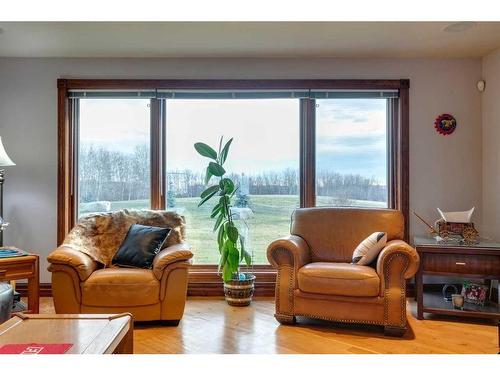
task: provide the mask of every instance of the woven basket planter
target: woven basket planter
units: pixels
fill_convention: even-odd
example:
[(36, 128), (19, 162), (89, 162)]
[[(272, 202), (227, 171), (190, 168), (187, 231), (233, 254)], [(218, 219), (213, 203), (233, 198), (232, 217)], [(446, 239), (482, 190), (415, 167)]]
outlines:
[(238, 306), (238, 307), (250, 305), (254, 292), (254, 285), (255, 275), (249, 274), (245, 274), (246, 278), (243, 280), (234, 279), (228, 282), (224, 282), (224, 291), (226, 302), (231, 306)]

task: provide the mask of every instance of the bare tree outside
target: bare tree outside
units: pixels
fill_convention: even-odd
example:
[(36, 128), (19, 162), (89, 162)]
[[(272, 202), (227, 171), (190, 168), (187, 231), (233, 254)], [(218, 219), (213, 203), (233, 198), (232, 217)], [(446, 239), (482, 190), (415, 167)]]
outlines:
[[(150, 179), (149, 164), (149, 145), (141, 145), (136, 147), (133, 154), (107, 150), (106, 148), (91, 145), (82, 147), (80, 154), (80, 202), (85, 203), (100, 201), (109, 201), (113, 202), (149, 199), (150, 193), (149, 185), (144, 183)], [(317, 172), (317, 195), (324, 197), (330, 197), (333, 202), (362, 200), (385, 203), (387, 198), (387, 186), (382, 184), (374, 177), (366, 177), (354, 174), (343, 174), (325, 170)], [(269, 171), (248, 175), (249, 187), (249, 195), (296, 195), (299, 191), (299, 171), (287, 168), (282, 170)], [(205, 187), (204, 180), (205, 171), (195, 171), (188, 169), (168, 171), (168, 187), (173, 193), (176, 199), (198, 197)], [(234, 174), (229, 175), (236, 181), (240, 180), (241, 176)]]

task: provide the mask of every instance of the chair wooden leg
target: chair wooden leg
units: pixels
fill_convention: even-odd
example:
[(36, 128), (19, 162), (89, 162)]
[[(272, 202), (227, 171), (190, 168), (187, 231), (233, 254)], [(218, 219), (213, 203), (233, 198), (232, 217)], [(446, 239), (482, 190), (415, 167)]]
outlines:
[(277, 321), (281, 324), (290, 325), (292, 325), (296, 323), (296, 318), (294, 315), (276, 314), (275, 313), (275, 317)]
[(405, 328), (407, 327), (400, 327), (388, 326), (384, 326), (384, 335), (387, 336), (398, 337), (402, 337), (405, 333), (407, 329)]

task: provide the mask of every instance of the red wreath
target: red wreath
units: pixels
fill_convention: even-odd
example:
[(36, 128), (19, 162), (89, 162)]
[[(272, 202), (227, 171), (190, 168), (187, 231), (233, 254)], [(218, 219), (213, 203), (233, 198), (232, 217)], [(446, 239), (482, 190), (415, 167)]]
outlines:
[(457, 123), (455, 118), (451, 115), (449, 114), (441, 114), (441, 115), (437, 117), (434, 123), (434, 126), (437, 132), (443, 135), (448, 135), (454, 132), (456, 128)]

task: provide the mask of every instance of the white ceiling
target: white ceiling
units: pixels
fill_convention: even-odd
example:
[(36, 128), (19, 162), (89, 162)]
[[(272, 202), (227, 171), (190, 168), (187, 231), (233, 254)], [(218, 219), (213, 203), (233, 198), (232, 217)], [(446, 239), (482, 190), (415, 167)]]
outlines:
[(470, 29), (460, 32), (446, 32), (442, 30), (451, 22), (156, 22), (10, 22), (0, 22), (0, 56), (5, 57), (333, 57), (356, 58), (479, 58), (500, 47), (500, 22), (477, 22)]

